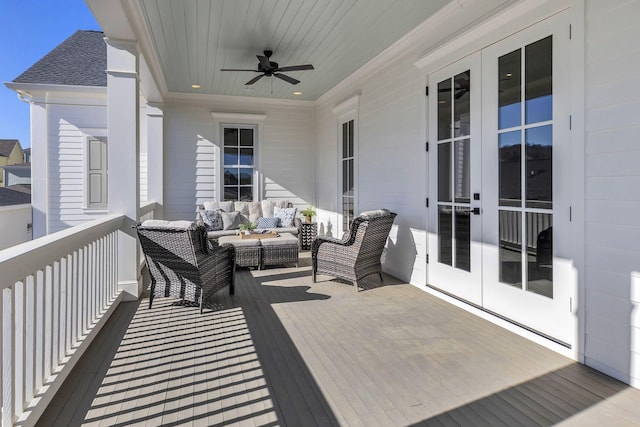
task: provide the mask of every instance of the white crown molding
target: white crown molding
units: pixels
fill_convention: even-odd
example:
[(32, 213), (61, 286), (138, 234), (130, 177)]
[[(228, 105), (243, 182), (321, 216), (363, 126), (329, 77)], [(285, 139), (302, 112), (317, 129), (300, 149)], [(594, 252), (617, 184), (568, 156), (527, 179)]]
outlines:
[(314, 101), (299, 100), (279, 99), (240, 96), (222, 95), (198, 94), (175, 92), (169, 92), (165, 98), (165, 104), (169, 102), (180, 102), (202, 104), (211, 104), (247, 103), (256, 106), (271, 106), (297, 108), (303, 107), (312, 108), (316, 105)]
[(250, 113), (240, 113), (218, 112), (211, 112), (212, 117), (216, 120), (222, 121), (227, 120), (247, 121), (252, 122), (263, 122), (266, 118), (266, 114)]
[(351, 112), (356, 111), (359, 107), (360, 98), (361, 94), (358, 93), (346, 99), (338, 104), (331, 110), (333, 114), (342, 115)]

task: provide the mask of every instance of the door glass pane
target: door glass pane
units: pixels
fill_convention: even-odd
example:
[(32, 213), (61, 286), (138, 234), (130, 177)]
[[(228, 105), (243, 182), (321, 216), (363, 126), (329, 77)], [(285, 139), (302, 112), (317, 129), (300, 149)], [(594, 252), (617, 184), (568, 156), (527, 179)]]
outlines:
[[(253, 156), (253, 148), (241, 148), (240, 151), (240, 160), (239, 164), (242, 165), (252, 166), (254, 161)], [(226, 153), (226, 148), (225, 151)]]
[(438, 261), (443, 264), (452, 265), (452, 211), (450, 206), (438, 206), (438, 236), (439, 252)]
[(504, 129), (521, 125), (521, 50), (519, 49), (499, 58), (498, 63), (499, 92), (498, 96), (499, 100), (499, 112), (498, 125), (499, 129)]
[(454, 166), (454, 172), (453, 181), (455, 196), (455, 203), (470, 203), (470, 140), (468, 139), (461, 140), (455, 141)]
[(451, 142), (438, 144), (438, 201), (450, 202), (452, 200), (451, 195)]
[(522, 191), (521, 186), (521, 131), (516, 131), (506, 132), (499, 135), (499, 202), (500, 206), (510, 206), (517, 207), (521, 206), (521, 195)]
[(243, 146), (253, 146), (253, 129), (240, 129), (240, 145)]
[(526, 124), (535, 123), (552, 119), (552, 35), (525, 47), (525, 114)]
[(522, 232), (521, 228), (522, 222), (522, 213), (518, 211), (509, 211), (499, 210), (499, 280), (503, 283), (521, 287), (522, 281)]
[(349, 195), (353, 195), (354, 193), (354, 159), (351, 159), (347, 161), (348, 169), (348, 180), (349, 184), (348, 191)]
[(224, 164), (227, 165), (237, 165), (238, 163), (238, 149), (236, 148), (224, 147)]
[(451, 79), (444, 80), (438, 84), (438, 139), (441, 140), (451, 138), (451, 114), (452, 110), (451, 101)]
[(349, 229), (354, 215), (354, 200), (352, 197), (348, 197), (342, 196), (343, 218), (343, 229), (346, 233)]
[(455, 267), (466, 271), (470, 271), (470, 245), (471, 213), (468, 207), (455, 207)]
[(550, 214), (528, 212), (526, 215), (527, 224), (526, 225), (528, 244), (527, 251), (527, 290), (553, 299), (553, 238), (552, 215)]
[(465, 136), (470, 134), (470, 72), (469, 70), (454, 77), (454, 136)]
[(527, 129), (525, 134), (526, 148), (525, 156), (526, 160), (526, 207), (539, 208), (552, 209), (552, 142), (553, 134), (551, 125)]
[(234, 128), (225, 128), (224, 131), (224, 145), (227, 146), (237, 146), (238, 144), (238, 129)]

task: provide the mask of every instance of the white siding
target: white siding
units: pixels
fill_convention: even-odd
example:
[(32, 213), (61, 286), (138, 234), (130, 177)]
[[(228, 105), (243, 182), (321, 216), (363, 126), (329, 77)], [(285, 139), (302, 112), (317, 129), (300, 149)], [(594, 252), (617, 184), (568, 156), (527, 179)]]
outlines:
[(586, 269), (582, 284), (586, 286), (586, 328), (584, 345), (587, 363), (636, 386), (640, 383), (640, 317), (637, 313), (640, 309), (640, 295), (638, 291), (640, 264), (640, 224), (637, 219), (640, 208), (640, 147), (637, 140), (640, 133), (640, 59), (640, 26), (637, 21), (640, 16), (640, 0), (614, 0), (610, 1), (588, 0), (586, 4), (586, 103), (585, 107), (586, 121)]
[(105, 135), (106, 123), (106, 110), (104, 106), (51, 104), (47, 107), (48, 127), (48, 189), (49, 193), (48, 210), (49, 234), (94, 219), (101, 215), (105, 215), (105, 211), (101, 210), (95, 212), (83, 209), (84, 193), (84, 152), (87, 134), (83, 130), (100, 130), (101, 136)]
[(263, 198), (290, 199), (299, 209), (314, 202), (314, 184), (315, 180), (313, 156), (313, 106), (287, 106), (280, 103), (257, 105), (253, 102), (241, 100), (225, 102), (198, 103), (172, 102), (165, 104), (165, 217), (169, 219), (189, 219), (194, 217), (196, 206), (207, 200), (216, 200), (218, 196), (220, 175), (219, 164), (219, 154), (220, 135), (216, 134), (212, 112), (257, 113), (266, 115), (258, 134), (259, 170), (263, 179)]

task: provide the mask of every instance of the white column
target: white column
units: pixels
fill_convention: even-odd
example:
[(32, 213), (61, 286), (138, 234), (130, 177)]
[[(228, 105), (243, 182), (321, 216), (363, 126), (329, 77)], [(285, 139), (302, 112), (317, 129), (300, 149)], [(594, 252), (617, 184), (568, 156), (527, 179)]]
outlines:
[(163, 218), (163, 208), (164, 204), (163, 200), (164, 188), (163, 182), (164, 172), (163, 164), (164, 142), (164, 125), (163, 108), (162, 104), (154, 103), (147, 103), (147, 167), (148, 189), (148, 200), (153, 201), (157, 203), (157, 207), (154, 213), (154, 219)]
[(108, 171), (108, 214), (124, 214), (126, 218), (124, 227), (118, 234), (118, 287), (125, 292), (125, 299), (138, 299), (142, 292), (142, 281), (138, 278), (139, 264), (139, 254), (136, 235), (133, 228), (139, 217), (139, 93), (138, 70), (138, 57), (135, 42), (105, 39), (107, 44), (107, 57)]
[(44, 236), (48, 233), (48, 194), (49, 190), (48, 169), (48, 143), (47, 130), (48, 124), (47, 115), (46, 98), (43, 94), (42, 96), (33, 97), (30, 103), (31, 143), (32, 152), (31, 163), (31, 173), (32, 187), (31, 194), (33, 239)]

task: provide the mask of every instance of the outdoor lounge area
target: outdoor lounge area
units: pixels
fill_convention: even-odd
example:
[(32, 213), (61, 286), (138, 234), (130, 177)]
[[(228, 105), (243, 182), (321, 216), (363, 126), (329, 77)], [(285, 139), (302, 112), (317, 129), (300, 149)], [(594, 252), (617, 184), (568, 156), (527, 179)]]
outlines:
[(140, 301), (122, 303), (52, 402), (38, 425), (89, 425), (122, 426), (136, 425), (279, 426), (402, 426), (421, 425), (444, 426), (547, 426), (559, 424), (582, 426), (633, 426), (640, 418), (640, 391), (540, 346), (385, 274), (383, 286), (376, 274), (360, 283), (366, 290), (355, 294), (352, 286), (318, 274), (318, 283), (312, 283), (310, 252), (304, 252), (299, 268), (238, 269), (234, 297), (222, 290), (213, 305), (201, 315), (197, 306), (182, 306), (173, 299), (157, 298), (150, 310), (147, 295)]

